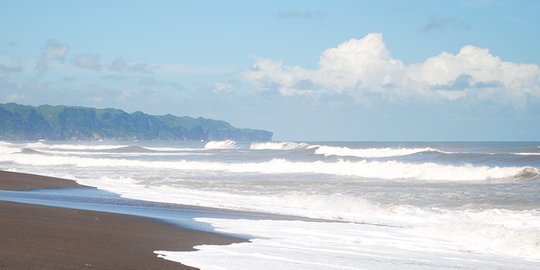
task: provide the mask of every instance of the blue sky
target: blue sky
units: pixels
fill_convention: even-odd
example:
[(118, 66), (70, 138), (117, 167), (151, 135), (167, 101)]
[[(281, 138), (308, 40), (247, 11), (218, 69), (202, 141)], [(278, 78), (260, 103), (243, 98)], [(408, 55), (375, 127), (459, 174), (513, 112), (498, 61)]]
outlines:
[(225, 120), (236, 126), (273, 130), (277, 140), (540, 140), (540, 18), (540, 1), (463, 0), (459, 1), (124, 1), (2, 1), (0, 13), (0, 101), (35, 105), (54, 104), (119, 108), (131, 112), (139, 110), (152, 114), (168, 114), (198, 116)]

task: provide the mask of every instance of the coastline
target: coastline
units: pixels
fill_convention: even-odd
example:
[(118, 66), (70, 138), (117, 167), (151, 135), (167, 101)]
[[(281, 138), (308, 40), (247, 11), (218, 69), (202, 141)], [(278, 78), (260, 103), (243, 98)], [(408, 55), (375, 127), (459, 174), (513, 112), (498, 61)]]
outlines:
[[(0, 268), (5, 269), (196, 269), (157, 257), (153, 252), (159, 250), (191, 251), (194, 246), (203, 244), (222, 245), (231, 244), (242, 240), (217, 234), (182, 228), (153, 219), (128, 215), (20, 203), (0, 201)], [(71, 180), (28, 174), (0, 171), (0, 190), (27, 190), (47, 188), (62, 188), (85, 187)]]

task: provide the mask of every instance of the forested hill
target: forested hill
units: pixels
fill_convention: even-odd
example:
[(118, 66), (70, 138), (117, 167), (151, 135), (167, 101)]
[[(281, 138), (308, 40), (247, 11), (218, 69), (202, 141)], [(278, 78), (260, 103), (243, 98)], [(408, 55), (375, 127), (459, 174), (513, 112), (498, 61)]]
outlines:
[(104, 139), (127, 140), (221, 140), (229, 139), (240, 141), (268, 141), (272, 139), (273, 132), (262, 130), (236, 128), (224, 121), (201, 118), (194, 118), (185, 116), (179, 117), (171, 115), (155, 116), (139, 112), (129, 113), (116, 109), (100, 109), (84, 107), (57, 106), (45, 105), (36, 107), (11, 103), (0, 104), (0, 139), (9, 140), (36, 140), (40, 139), (55, 140), (93, 140)]

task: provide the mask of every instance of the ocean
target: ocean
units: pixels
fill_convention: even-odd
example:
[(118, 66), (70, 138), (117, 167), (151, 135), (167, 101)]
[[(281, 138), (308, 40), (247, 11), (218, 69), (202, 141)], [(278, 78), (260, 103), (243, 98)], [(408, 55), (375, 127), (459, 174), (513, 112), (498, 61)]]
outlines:
[(216, 232), (249, 236), (250, 241), (226, 246), (199, 246), (195, 252), (155, 251), (160, 257), (204, 269), (540, 269), (540, 142), (274, 142), (246, 143), (230, 141), (194, 142), (41, 142), (0, 142), (0, 169), (74, 179), (81, 184), (97, 187), (132, 199), (293, 216), (298, 218), (282, 219), (194, 217), (196, 221), (212, 226)]

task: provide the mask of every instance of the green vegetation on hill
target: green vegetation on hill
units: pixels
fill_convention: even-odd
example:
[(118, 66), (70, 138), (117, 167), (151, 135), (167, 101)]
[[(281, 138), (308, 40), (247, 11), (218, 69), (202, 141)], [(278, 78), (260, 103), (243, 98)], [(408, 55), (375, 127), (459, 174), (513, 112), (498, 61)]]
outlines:
[(230, 139), (241, 141), (269, 141), (272, 137), (272, 132), (261, 130), (236, 128), (223, 121), (202, 118), (180, 117), (171, 115), (157, 116), (150, 115), (140, 112), (129, 113), (116, 109), (99, 109), (84, 107), (77, 107), (44, 105), (36, 107), (11, 103), (0, 104), (0, 139), (15, 140), (36, 140), (40, 139), (55, 140), (90, 140), (105, 139), (128, 140), (220, 140)]

